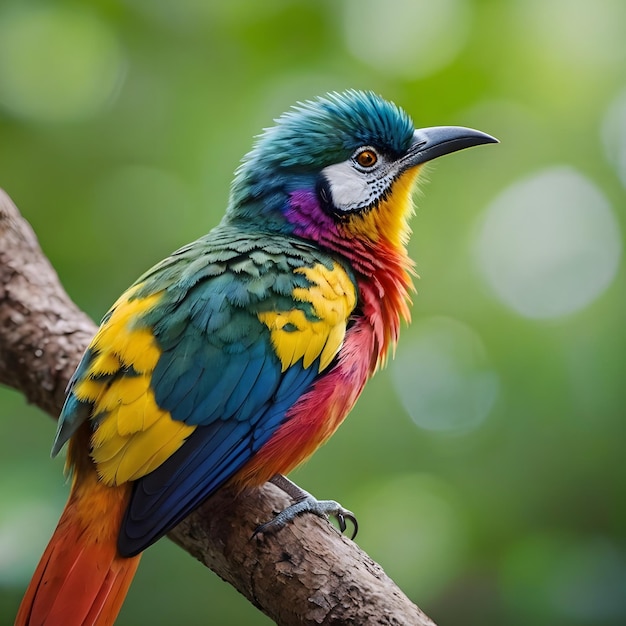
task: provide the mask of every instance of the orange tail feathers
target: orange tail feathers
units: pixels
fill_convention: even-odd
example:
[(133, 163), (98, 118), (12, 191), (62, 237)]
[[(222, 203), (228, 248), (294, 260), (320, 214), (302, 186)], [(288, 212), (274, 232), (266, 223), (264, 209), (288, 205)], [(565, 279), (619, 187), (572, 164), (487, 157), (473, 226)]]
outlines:
[(14, 626), (109, 626), (114, 623), (135, 573), (140, 557), (124, 558), (117, 553), (117, 538), (122, 518), (130, 493), (130, 484), (112, 488), (101, 483), (90, 460), (75, 468), (75, 477), (70, 497), (55, 531), (39, 563), (23, 599)]

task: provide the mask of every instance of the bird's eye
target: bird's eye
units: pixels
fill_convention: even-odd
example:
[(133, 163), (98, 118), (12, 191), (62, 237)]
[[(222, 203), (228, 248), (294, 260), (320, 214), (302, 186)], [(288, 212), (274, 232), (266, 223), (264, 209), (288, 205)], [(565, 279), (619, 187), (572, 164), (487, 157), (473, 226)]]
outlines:
[(366, 168), (370, 168), (377, 164), (378, 156), (376, 152), (372, 149), (367, 148), (362, 150), (354, 157), (357, 163), (362, 167)]

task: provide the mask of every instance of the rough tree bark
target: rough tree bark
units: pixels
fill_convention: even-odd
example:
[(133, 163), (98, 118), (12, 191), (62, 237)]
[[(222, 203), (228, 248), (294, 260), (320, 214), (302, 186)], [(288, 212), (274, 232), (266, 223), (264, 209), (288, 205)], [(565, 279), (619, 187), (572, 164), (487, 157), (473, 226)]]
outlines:
[[(170, 538), (233, 586), (263, 612), (280, 625), (305, 624), (360, 624), (436, 626), (355, 543), (340, 535), (327, 523), (311, 515), (301, 517), (277, 533), (251, 538), (253, 529), (289, 504), (285, 495), (272, 484), (236, 497), (223, 488), (169, 534)], [(56, 418), (62, 405), (66, 385), (97, 326), (69, 299), (51, 265), (41, 250), (34, 233), (5, 192), (0, 189), (0, 382), (21, 391), (29, 401)]]

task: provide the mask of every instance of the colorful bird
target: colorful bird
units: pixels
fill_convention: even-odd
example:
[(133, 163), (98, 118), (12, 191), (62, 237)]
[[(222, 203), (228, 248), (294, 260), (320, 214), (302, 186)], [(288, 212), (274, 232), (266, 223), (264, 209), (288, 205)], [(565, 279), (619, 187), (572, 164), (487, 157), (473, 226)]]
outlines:
[(272, 480), (297, 500), (261, 530), (276, 530), (302, 512), (337, 516), (342, 530), (353, 515), (333, 501), (318, 501), (282, 476), (308, 458), (337, 429), (398, 337), (401, 319), (408, 320), (412, 265), (406, 250), (414, 184), (423, 162), (464, 148), (497, 141), (484, 133), (460, 127), (439, 127), (416, 130), (406, 112), (372, 93), (350, 91), (330, 95), (294, 107), (261, 135), (236, 172), (226, 214), (215, 230), (178, 250), (140, 277), (111, 307), (72, 378), (53, 447), (53, 456), (69, 441), (67, 462), (74, 478), (68, 503), (22, 602), (16, 624), (60, 626), (113, 624), (144, 549), (159, 539), (226, 482), (248, 488)]

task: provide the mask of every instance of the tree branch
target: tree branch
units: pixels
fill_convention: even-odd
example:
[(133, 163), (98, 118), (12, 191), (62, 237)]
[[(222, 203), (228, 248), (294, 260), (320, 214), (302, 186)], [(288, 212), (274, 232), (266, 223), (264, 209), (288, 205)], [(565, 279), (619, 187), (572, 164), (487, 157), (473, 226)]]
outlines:
[[(289, 504), (286, 495), (270, 484), (237, 497), (227, 488), (222, 489), (170, 533), (170, 538), (233, 586), (258, 608), (280, 625), (303, 624), (361, 624), (435, 626), (433, 622), (405, 596), (381, 568), (351, 541), (340, 535), (327, 523), (311, 515), (301, 517), (277, 533), (251, 538), (253, 529)], [(19, 390), (33, 403), (56, 418), (63, 403), (65, 386), (97, 327), (67, 296), (54, 270), (40, 248), (34, 233), (7, 195), (0, 188), (0, 382)]]

